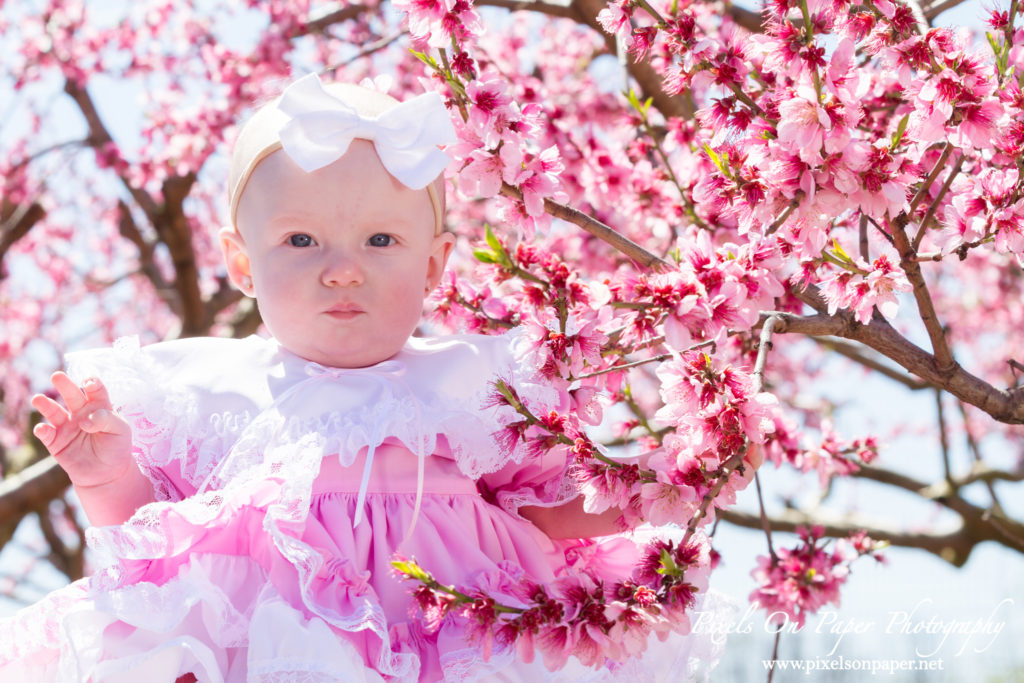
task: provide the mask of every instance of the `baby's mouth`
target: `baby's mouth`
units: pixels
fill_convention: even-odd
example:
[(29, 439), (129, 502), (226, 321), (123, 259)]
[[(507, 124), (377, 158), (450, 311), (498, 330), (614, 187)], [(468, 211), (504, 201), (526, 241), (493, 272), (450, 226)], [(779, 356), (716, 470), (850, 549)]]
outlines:
[(332, 307), (324, 312), (329, 316), (337, 320), (345, 321), (354, 319), (365, 312), (360, 307), (353, 304), (340, 304)]

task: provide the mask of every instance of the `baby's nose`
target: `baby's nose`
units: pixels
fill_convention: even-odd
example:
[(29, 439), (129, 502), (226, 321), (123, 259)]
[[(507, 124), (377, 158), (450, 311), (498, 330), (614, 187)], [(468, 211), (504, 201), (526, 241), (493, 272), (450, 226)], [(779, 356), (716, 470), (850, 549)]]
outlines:
[(364, 270), (358, 260), (350, 255), (333, 252), (327, 255), (322, 271), (321, 278), (324, 285), (329, 286), (348, 286), (362, 284), (364, 280)]

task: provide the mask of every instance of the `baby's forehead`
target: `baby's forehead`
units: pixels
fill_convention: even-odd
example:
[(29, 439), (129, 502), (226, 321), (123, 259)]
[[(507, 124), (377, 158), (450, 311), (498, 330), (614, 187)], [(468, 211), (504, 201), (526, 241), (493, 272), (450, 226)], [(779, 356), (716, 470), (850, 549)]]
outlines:
[[(233, 216), (240, 197), (250, 176), (262, 160), (281, 148), (280, 130), (290, 121), (290, 117), (278, 108), (280, 96), (259, 108), (243, 126), (233, 146), (229, 178), (229, 199)], [(398, 100), (382, 92), (349, 83), (331, 83), (323, 87), (326, 91), (365, 118), (374, 118), (399, 104)]]
[(384, 229), (402, 227), (434, 233), (434, 215), (431, 200), (427, 192), (408, 188), (390, 174), (378, 159), (374, 146), (366, 140), (353, 140), (346, 154), (324, 167), (308, 173), (299, 168), (281, 149), (265, 157), (253, 171), (239, 197), (236, 227), (245, 235), (250, 225), (264, 225), (276, 229), (302, 226), (331, 232), (351, 226), (361, 229)]

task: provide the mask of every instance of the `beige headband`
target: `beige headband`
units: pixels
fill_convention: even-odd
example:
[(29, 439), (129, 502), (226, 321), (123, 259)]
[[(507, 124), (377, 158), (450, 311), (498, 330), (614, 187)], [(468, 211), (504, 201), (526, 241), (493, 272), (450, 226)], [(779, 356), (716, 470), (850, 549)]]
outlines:
[[(229, 200), (231, 225), (237, 229), (236, 220), (240, 198), (250, 177), (260, 162), (275, 151), (282, 149), (281, 131), (293, 118), (277, 107), (282, 99), (278, 98), (258, 110), (244, 125), (234, 145), (229, 176)], [(367, 119), (373, 119), (401, 104), (398, 100), (382, 92), (347, 83), (333, 83), (322, 87), (325, 91)], [(444, 217), (443, 178), (439, 176), (425, 186), (434, 212), (435, 236), (443, 231)]]

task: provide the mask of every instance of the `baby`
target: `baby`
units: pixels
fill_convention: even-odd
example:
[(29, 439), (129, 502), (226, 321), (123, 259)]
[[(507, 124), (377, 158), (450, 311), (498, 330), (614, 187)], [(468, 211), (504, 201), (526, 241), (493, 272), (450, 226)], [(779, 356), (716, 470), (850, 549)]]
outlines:
[(455, 240), (444, 228), (443, 146), (456, 139), (442, 100), (432, 92), (401, 103), (376, 90), (345, 84), (322, 85), (315, 75), (297, 81), (245, 125), (235, 146), (230, 179), (231, 226), (219, 232), (228, 275), (238, 289), (255, 298), (270, 338), (186, 339), (141, 348), (131, 340), (68, 358), (81, 385), (59, 371), (52, 380), (64, 404), (39, 395), (32, 402), (46, 419), (34, 432), (66, 471), (92, 524), (90, 542), (113, 558), (108, 568), (49, 596), (0, 626), (0, 678), (25, 674), (33, 680), (172, 681), (315, 680), (319, 681), (564, 680), (616, 680), (613, 667), (596, 672), (573, 660), (556, 674), (504, 647), (485, 659), (469, 637), (470, 625), (451, 617), (434, 624), (418, 614), (408, 588), (389, 567), (396, 552), (415, 559), (444, 584), (478, 585), (525, 576), (543, 585), (585, 569), (591, 576), (616, 577), (635, 560), (636, 547), (617, 537), (581, 557), (558, 538), (586, 538), (615, 532), (620, 511), (587, 516), (573, 483), (566, 453), (503, 453), (492, 437), (502, 426), (484, 400), (494, 377), (518, 378), (509, 337), (414, 338), (425, 298), (439, 282)]

